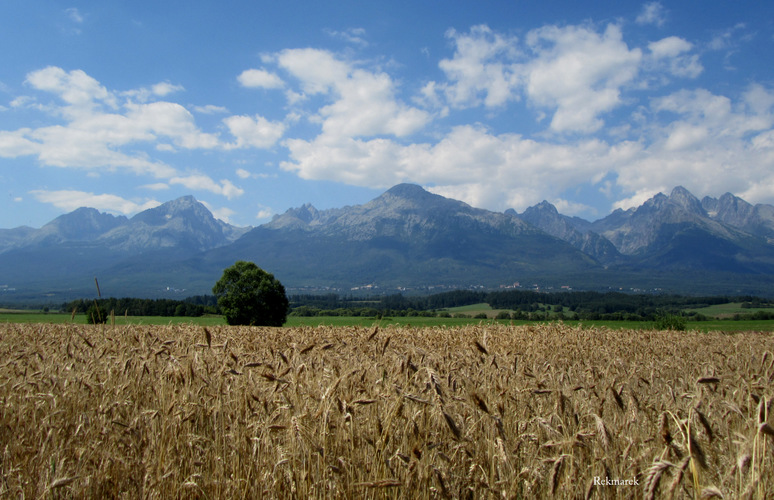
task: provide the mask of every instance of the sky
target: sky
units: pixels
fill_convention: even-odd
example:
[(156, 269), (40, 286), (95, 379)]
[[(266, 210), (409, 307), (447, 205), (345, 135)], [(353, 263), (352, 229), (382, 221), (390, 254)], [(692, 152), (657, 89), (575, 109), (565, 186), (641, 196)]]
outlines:
[(752, 203), (774, 203), (774, 2), (511, 0), (252, 1), (102, 0), (96, 1), (2, 0), (0, 12), (0, 228), (38, 227), (83, 205), (126, 217), (184, 195), (193, 195), (222, 220), (240, 226), (264, 224), (273, 216), (307, 203), (323, 209), (366, 203), (397, 183), (415, 183), (432, 192), (491, 210), (523, 210), (546, 199), (562, 213), (596, 221), (618, 208), (628, 209), (681, 184), (699, 198), (730, 192)]

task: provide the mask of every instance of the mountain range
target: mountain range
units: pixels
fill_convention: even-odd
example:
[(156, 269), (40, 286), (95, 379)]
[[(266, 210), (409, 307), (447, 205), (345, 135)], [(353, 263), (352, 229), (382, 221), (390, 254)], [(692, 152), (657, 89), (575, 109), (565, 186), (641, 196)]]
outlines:
[(676, 187), (668, 196), (660, 193), (638, 207), (614, 212), (594, 222), (561, 214), (546, 200), (524, 211), (492, 212), (431, 193), (413, 184), (399, 184), (366, 204), (319, 211), (309, 203), (274, 217), (270, 222), (256, 227), (236, 227), (216, 219), (205, 206), (189, 195), (126, 218), (83, 207), (61, 216), (38, 229), (27, 227), (0, 230), (0, 302), (33, 301), (61, 301), (96, 295), (95, 277), (104, 296), (163, 297), (208, 294), (224, 269), (238, 260), (251, 260), (281, 280), (290, 293), (328, 290), (349, 293), (356, 289), (383, 293), (480, 287), (509, 287), (553, 289), (637, 290), (694, 294), (739, 294), (774, 296), (774, 205), (752, 205), (731, 194), (699, 200), (683, 187)]

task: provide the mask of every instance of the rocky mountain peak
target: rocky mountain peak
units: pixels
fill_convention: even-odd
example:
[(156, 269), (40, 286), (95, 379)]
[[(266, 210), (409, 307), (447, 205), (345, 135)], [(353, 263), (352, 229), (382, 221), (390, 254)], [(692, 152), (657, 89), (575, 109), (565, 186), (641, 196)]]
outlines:
[(272, 219), (271, 221), (263, 226), (272, 229), (289, 228), (305, 228), (311, 223), (319, 219), (321, 212), (308, 202), (300, 207), (288, 209), (285, 213), (276, 215)]
[(162, 204), (158, 206), (139, 213), (132, 218), (132, 222), (143, 222), (152, 225), (162, 225), (174, 218), (189, 218), (214, 223), (215, 219), (209, 210), (200, 202), (192, 196), (188, 195)]
[(555, 206), (544, 199), (543, 201), (532, 207), (530, 207), (525, 211), (525, 215), (529, 211), (534, 211), (552, 215), (559, 213)]
[(421, 199), (430, 196), (434, 196), (419, 185), (407, 183), (403, 183), (395, 186), (386, 191), (384, 195), (409, 199)]
[(100, 212), (93, 208), (81, 207), (69, 213), (61, 215), (41, 228), (35, 238), (40, 239), (51, 239), (59, 241), (68, 240), (90, 240), (126, 222), (127, 218), (123, 216), (116, 216)]
[(309, 223), (314, 220), (319, 216), (319, 212), (311, 203), (307, 203), (296, 209), (288, 210), (288, 213), (293, 215), (295, 217), (304, 222)]
[(669, 197), (669, 201), (676, 204), (691, 213), (701, 215), (706, 215), (700, 201), (695, 196), (682, 186), (677, 186), (672, 191)]
[(436, 208), (441, 204), (447, 204), (452, 203), (461, 204), (462, 202), (455, 200), (451, 200), (439, 195), (434, 194), (426, 190), (419, 185), (404, 183), (395, 186), (367, 204), (364, 207), (388, 206), (394, 209), (401, 207), (420, 207), (428, 209), (432, 209)]

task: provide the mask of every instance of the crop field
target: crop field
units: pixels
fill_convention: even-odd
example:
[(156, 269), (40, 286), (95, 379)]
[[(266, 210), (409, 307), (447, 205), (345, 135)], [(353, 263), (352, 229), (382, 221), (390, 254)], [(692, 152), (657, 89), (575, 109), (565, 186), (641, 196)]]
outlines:
[(527, 326), (481, 325), (454, 327), (329, 327), (261, 328), (193, 325), (124, 325), (24, 324), (0, 323), (0, 498), (716, 498), (769, 498), (774, 488), (774, 430), (769, 422), (774, 394), (774, 337), (769, 333), (702, 333), (582, 328), (557, 323)]

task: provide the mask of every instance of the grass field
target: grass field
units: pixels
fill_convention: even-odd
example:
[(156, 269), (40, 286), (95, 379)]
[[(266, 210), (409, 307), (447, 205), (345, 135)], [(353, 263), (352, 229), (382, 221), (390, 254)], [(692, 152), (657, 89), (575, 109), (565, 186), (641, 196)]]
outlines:
[(770, 308), (743, 308), (742, 303), (738, 302), (739, 303), (730, 303), (714, 305), (702, 308), (692, 309), (687, 310), (687, 312), (695, 312), (703, 314), (707, 316), (721, 319), (731, 317), (737, 314), (751, 314), (759, 311), (772, 312), (774, 309)]
[(733, 334), (619, 330), (552, 324), (520, 326), (486, 325), (455, 327), (330, 327), (260, 328), (192, 325), (89, 325), (0, 323), (0, 475), (0, 498), (766, 498), (774, 488), (774, 431), (770, 422), (774, 368), (774, 335), (755, 333)]
[[(415, 316), (411, 317), (393, 317), (379, 318), (336, 316), (325, 316), (303, 317), (289, 316), (284, 327), (351, 326), (371, 327), (376, 326), (435, 327), (456, 327), (487, 324), (498, 324), (515, 326), (552, 323), (551, 321), (497, 320), (491, 318), (484, 320), (471, 317), (466, 318), (430, 317)], [(729, 332), (757, 331), (766, 332), (774, 332), (774, 321), (736, 320), (726, 319), (722, 320), (713, 319), (706, 321), (687, 323), (687, 330), (706, 332), (712, 331)], [(210, 326), (225, 325), (225, 320), (220, 316), (185, 317), (132, 316), (115, 316), (115, 325), (161, 325), (190, 324), (202, 326)], [(63, 313), (15, 312), (0, 312), (0, 323), (13, 323), (26, 324), (31, 323), (54, 324), (86, 324), (86, 317), (82, 314), (74, 316)], [(652, 323), (632, 321), (607, 321), (599, 320), (573, 321), (565, 320), (563, 324), (590, 328), (603, 327), (614, 329), (652, 329)], [(475, 308), (468, 311), (483, 311), (483, 309)], [(475, 316), (467, 312), (468, 316)]]
[[(0, 323), (40, 323), (63, 324), (87, 324), (85, 314), (56, 313), (29, 312), (25, 311), (5, 312), (0, 311)], [(185, 317), (181, 316), (131, 316), (115, 315), (115, 324), (119, 325), (134, 324), (161, 325), (192, 323), (205, 326), (214, 325), (226, 325), (225, 321), (222, 316)]]

